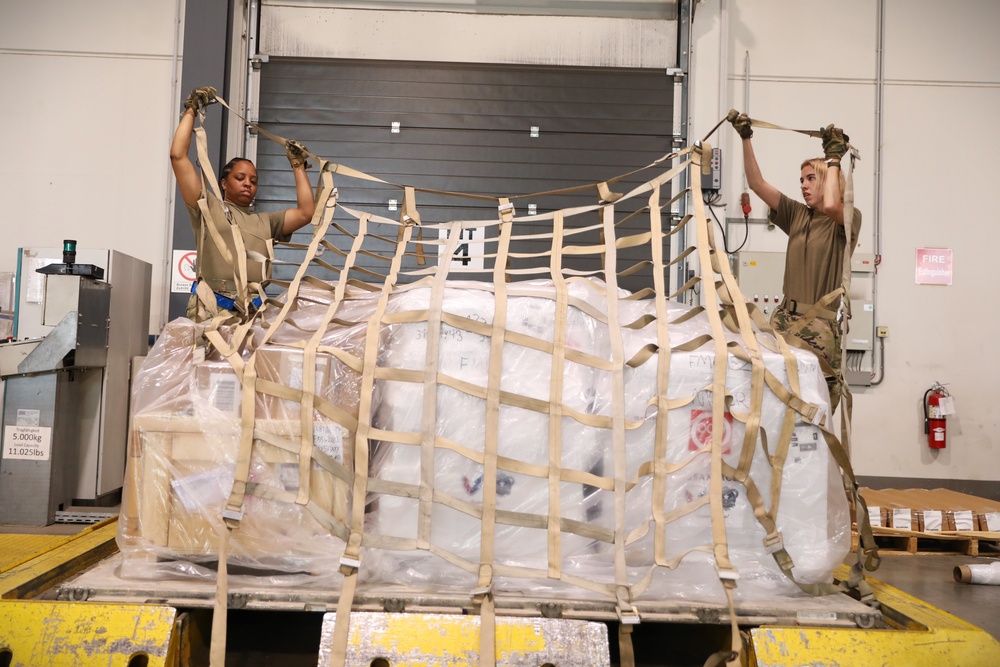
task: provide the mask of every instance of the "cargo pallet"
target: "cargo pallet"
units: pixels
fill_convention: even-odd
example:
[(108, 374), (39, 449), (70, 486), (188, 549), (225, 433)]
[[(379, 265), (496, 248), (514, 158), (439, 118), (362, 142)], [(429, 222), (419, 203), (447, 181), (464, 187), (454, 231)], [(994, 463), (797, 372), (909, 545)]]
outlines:
[[(1000, 532), (965, 531), (921, 532), (873, 526), (872, 531), (882, 555), (901, 553), (913, 554), (924, 553), (950, 553), (975, 556), (996, 554), (1000, 547)], [(857, 533), (852, 533), (852, 546), (856, 547), (858, 540)]]
[[(53, 666), (196, 667), (204, 639), (215, 587), (209, 582), (121, 582), (114, 573), (121, 559), (114, 547), (117, 528), (114, 521), (86, 529), (72, 538), (54, 536), (48, 541), (17, 535), (0, 535), (0, 661), (12, 665)], [(737, 605), (738, 621), (746, 632), (748, 667), (788, 667), (801, 664), (852, 666), (879, 664), (991, 666), (1000, 664), (1000, 643), (984, 631), (881, 582), (869, 580), (878, 602), (877, 610), (843, 595), (790, 599), (762, 605)], [(466, 665), (478, 645), (478, 617), (470, 614), (468, 599), (455, 596), (415, 596), (404, 591), (380, 591), (358, 597), (356, 626), (392, 625), (397, 631), (372, 649), (382, 654), (405, 645), (439, 657), (419, 664)], [(234, 587), (230, 589), (229, 614), (240, 619), (230, 627), (268, 627), (249, 640), (259, 642), (286, 642), (306, 625), (315, 629), (316, 642), (295, 664), (328, 664), (336, 591), (268, 590)], [(508, 649), (537, 658), (534, 663), (564, 667), (609, 664), (589, 661), (583, 645), (553, 657), (558, 632), (552, 632), (548, 650), (542, 641), (551, 622), (606, 621), (609, 635), (616, 624), (610, 611), (595, 604), (510, 598), (498, 606), (498, 653)], [(674, 661), (682, 648), (709, 646), (728, 631), (728, 609), (692, 603), (650, 603), (640, 611), (643, 619), (638, 627), (654, 645), (650, 654), (665, 665), (688, 664)], [(348, 661), (349, 667), (405, 667), (414, 663), (403, 651), (391, 657)], [(371, 638), (352, 634), (351, 651), (360, 651)], [(15, 553), (7, 546), (19, 542), (34, 553)], [(505, 655), (498, 657), (497, 665), (513, 664)], [(267, 620), (255, 625), (254, 616)]]

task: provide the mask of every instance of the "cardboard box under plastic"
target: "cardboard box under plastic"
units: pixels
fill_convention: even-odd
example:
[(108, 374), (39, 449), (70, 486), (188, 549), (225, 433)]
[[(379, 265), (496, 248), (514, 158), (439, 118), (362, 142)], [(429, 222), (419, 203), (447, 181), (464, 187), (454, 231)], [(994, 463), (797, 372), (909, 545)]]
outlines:
[[(215, 554), (218, 548), (219, 513), (210, 512), (185, 498), (197, 495), (198, 485), (212, 484), (214, 473), (228, 468), (230, 477), (239, 441), (239, 422), (234, 419), (200, 421), (191, 417), (139, 415), (134, 418), (131, 435), (129, 471), (124, 513), (125, 537), (166, 549), (177, 556)], [(311, 465), (310, 498), (323, 510), (342, 521), (346, 519), (349, 485), (315, 463)], [(254, 452), (286, 490), (294, 492), (298, 490), (298, 454), (255, 439)], [(324, 442), (324, 449), (345, 451), (344, 428), (332, 422), (320, 422), (315, 426), (320, 435), (314, 439)], [(300, 438), (300, 423), (290, 421), (257, 421), (257, 429), (298, 442)]]
[(205, 361), (196, 365), (196, 372), (195, 377), (197, 385), (198, 395), (211, 406), (232, 417), (239, 417), (241, 413), (241, 396), (242, 388), (239, 378), (233, 369), (231, 364), (225, 361)]
[[(280, 384), (289, 388), (299, 390), (303, 389), (304, 374), (303, 359), (303, 349), (274, 346), (265, 346), (257, 350), (256, 370), (259, 378)], [(285, 420), (299, 420), (301, 404), (297, 401), (288, 400), (264, 393), (259, 395), (262, 401), (265, 416), (272, 419)], [(330, 355), (319, 351), (316, 355), (315, 368), (315, 395), (325, 396), (331, 389)]]

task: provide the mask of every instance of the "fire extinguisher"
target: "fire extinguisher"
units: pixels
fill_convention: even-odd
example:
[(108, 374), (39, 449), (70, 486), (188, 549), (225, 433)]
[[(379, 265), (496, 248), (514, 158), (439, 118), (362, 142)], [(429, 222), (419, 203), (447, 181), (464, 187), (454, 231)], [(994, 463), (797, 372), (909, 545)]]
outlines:
[(936, 382), (925, 392), (923, 401), (925, 424), (925, 433), (928, 437), (928, 447), (936, 449), (942, 449), (946, 447), (946, 436), (947, 432), (946, 417), (941, 406), (942, 400), (950, 395), (942, 385)]

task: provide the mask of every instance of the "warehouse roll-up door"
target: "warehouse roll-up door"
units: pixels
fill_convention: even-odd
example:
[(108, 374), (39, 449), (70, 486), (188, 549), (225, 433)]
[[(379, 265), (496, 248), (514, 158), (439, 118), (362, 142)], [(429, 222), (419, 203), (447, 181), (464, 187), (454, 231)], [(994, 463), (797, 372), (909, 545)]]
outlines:
[[(391, 182), (422, 188), (500, 196), (516, 196), (602, 181), (644, 166), (671, 151), (674, 83), (663, 71), (569, 67), (473, 65), (319, 59), (271, 58), (261, 69), (259, 107), (260, 122), (276, 134), (303, 142), (314, 153)], [(258, 142), (259, 209), (278, 209), (295, 200), (293, 182), (282, 148), (271, 141)], [(398, 219), (402, 193), (396, 188), (368, 181), (336, 177), (341, 204)], [(496, 220), (496, 203), (420, 193), (417, 201), (423, 223), (457, 220)], [(581, 193), (516, 200), (517, 216), (597, 203), (597, 192), (591, 189)], [(277, 258), (290, 263), (274, 268), (274, 279), (290, 279), (302, 251), (280, 248)], [(634, 289), (652, 284), (648, 268), (623, 279), (623, 287)], [(623, 193), (653, 176), (648, 170), (617, 183), (613, 189)], [(544, 252), (549, 242), (541, 240), (518, 249), (523, 252)], [(636, 262), (625, 248), (618, 261), (620, 270)], [(335, 233), (327, 240), (344, 249), (351, 240)], [(294, 242), (308, 242), (311, 227), (297, 233)], [(368, 258), (371, 268), (384, 273), (385, 265)], [(597, 232), (579, 242), (598, 242)], [(529, 222), (518, 233), (532, 234)], [(316, 276), (331, 281), (336, 273)]]

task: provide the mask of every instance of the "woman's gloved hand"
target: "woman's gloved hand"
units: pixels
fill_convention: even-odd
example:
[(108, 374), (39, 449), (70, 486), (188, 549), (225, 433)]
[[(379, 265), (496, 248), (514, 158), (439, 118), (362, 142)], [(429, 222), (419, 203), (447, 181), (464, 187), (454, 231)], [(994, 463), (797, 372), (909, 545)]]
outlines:
[(304, 145), (294, 140), (289, 140), (285, 142), (286, 154), (292, 169), (302, 166), (308, 170), (312, 165), (307, 162), (307, 154), (308, 151)]
[(823, 150), (826, 158), (839, 160), (846, 153), (849, 137), (844, 134), (842, 129), (835, 127), (832, 123), (821, 130)]
[(217, 102), (217, 92), (215, 88), (211, 87), (198, 87), (193, 90), (183, 105), (185, 109), (191, 109), (197, 113), (206, 107)]
[(749, 139), (753, 137), (752, 120), (745, 114), (740, 113), (733, 109), (727, 115), (727, 119), (733, 126), (736, 131), (742, 139)]

